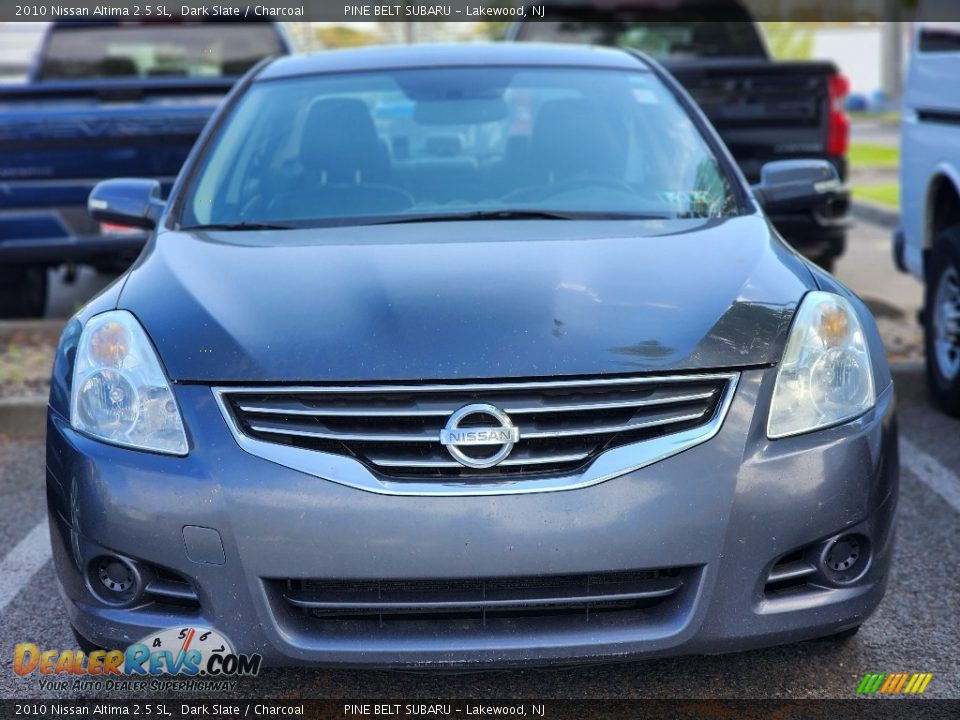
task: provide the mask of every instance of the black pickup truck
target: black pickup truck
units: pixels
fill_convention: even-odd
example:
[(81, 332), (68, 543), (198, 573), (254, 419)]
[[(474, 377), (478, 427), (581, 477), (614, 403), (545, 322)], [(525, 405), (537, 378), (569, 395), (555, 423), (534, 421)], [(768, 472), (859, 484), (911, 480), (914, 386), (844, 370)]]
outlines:
[[(762, 165), (770, 161), (801, 158), (829, 160), (836, 168), (841, 180), (846, 181), (849, 122), (842, 108), (849, 83), (832, 62), (775, 62), (769, 56), (761, 34), (745, 7), (735, 0), (576, 0), (547, 3), (545, 19), (513, 23), (506, 38), (510, 41), (567, 42), (635, 48), (661, 62), (691, 94), (722, 137), (750, 183), (758, 183)], [(781, 235), (799, 251), (830, 271), (844, 250), (849, 219), (849, 191), (845, 183), (814, 205), (786, 206), (767, 211)]]
[(49, 25), (26, 83), (0, 86), (0, 317), (37, 316), (44, 312), (48, 268), (66, 263), (91, 265), (104, 269), (117, 269), (137, 255), (146, 239), (142, 231), (93, 221), (86, 211), (87, 196), (98, 181), (115, 176), (156, 177), (167, 192), (206, 121), (237, 79), (263, 57), (289, 52), (291, 45), (279, 22), (152, 22), (138, 23), (67, 21)]

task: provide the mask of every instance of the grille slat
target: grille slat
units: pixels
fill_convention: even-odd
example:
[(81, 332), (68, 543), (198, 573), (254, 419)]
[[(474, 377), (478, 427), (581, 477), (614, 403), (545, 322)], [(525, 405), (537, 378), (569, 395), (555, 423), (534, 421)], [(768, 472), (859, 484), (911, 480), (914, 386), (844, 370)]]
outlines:
[(585, 594), (566, 597), (522, 597), (498, 599), (464, 598), (455, 597), (444, 599), (442, 594), (436, 598), (408, 601), (360, 600), (346, 599), (316, 599), (314, 594), (308, 591), (288, 591), (285, 595), (287, 602), (296, 607), (350, 613), (374, 611), (383, 614), (416, 611), (432, 611), (445, 610), (457, 612), (495, 608), (521, 607), (525, 608), (571, 606), (642, 600), (669, 596), (676, 592), (682, 583), (679, 579), (664, 579), (643, 590), (630, 592)]
[[(402, 434), (354, 432), (342, 432), (327, 428), (315, 430), (296, 422), (286, 421), (253, 421), (248, 424), (253, 431), (310, 438), (363, 442), (392, 443), (421, 442), (432, 443), (438, 442), (438, 430), (420, 430)], [(706, 412), (706, 407), (696, 412), (680, 414), (672, 413), (662, 413), (654, 417), (618, 425), (592, 426), (584, 426), (551, 430), (539, 429), (533, 424), (518, 424), (522, 437), (528, 440), (608, 434), (613, 434), (699, 419)]]
[(256, 432), (267, 433), (308, 438), (379, 443), (402, 443), (415, 442), (432, 443), (437, 442), (437, 433), (423, 430), (401, 434), (351, 432), (339, 432), (332, 430), (312, 429), (308, 426), (282, 421), (267, 422), (263, 421), (249, 422), (249, 427)]
[[(394, 458), (367, 452), (367, 458), (376, 465), (388, 468), (401, 468), (405, 467), (418, 468), (458, 468), (462, 467), (459, 463), (451, 459), (436, 456), (426, 459)], [(533, 456), (528, 453), (522, 454), (515, 453), (499, 464), (502, 467), (513, 467), (531, 465), (549, 465), (570, 463), (584, 460), (591, 454), (587, 450), (586, 452), (551, 455)]]
[(172, 607), (192, 611), (200, 608), (200, 600), (196, 590), (188, 579), (172, 571), (158, 567), (153, 568), (155, 575), (150, 579), (145, 588), (145, 596), (157, 603)]
[(816, 568), (811, 564), (803, 560), (797, 560), (791, 562), (781, 563), (775, 566), (771, 571), (767, 580), (767, 584), (771, 584), (794, 580), (812, 575), (816, 573)]
[[(240, 412), (258, 415), (274, 415), (319, 417), (448, 417), (457, 407), (448, 401), (418, 402), (414, 405), (399, 405), (395, 407), (381, 407), (334, 405), (310, 406), (298, 401), (275, 401), (266, 400), (255, 402), (244, 401), (238, 404)], [(507, 401), (498, 402), (496, 398), (486, 398), (485, 401), (496, 405), (510, 415), (542, 413), (582, 412), (637, 407), (644, 407), (709, 400), (716, 392), (715, 388), (706, 391), (693, 393), (658, 392), (650, 397), (625, 399), (594, 403), (553, 405), (536, 399), (526, 400), (526, 404)]]
[[(315, 387), (268, 387), (222, 388), (220, 397), (239, 433), (256, 441), (345, 456), (359, 461), (383, 478), (400, 481), (422, 478), (432, 481), (460, 477), (473, 481), (484, 477), (499, 480), (521, 475), (553, 475), (581, 470), (610, 449), (704, 426), (718, 415), (736, 381), (735, 374), (652, 376), (533, 382)], [(439, 439), (449, 417), (463, 406), (478, 404), (492, 405), (507, 414), (520, 435), (507, 457), (491, 468), (471, 468), (455, 459)], [(467, 417), (461, 429), (497, 427), (492, 418), (480, 416)], [(501, 445), (492, 444), (467, 447), (464, 451), (479, 458), (491, 457)]]
[(591, 612), (648, 608), (675, 596), (685, 585), (686, 571), (677, 567), (657, 570), (562, 576), (533, 576), (452, 580), (393, 580), (377, 581), (271, 580), (267, 583), (293, 609), (315, 618), (330, 620), (347, 620), (371, 615), (382, 623), (386, 618), (427, 618), (445, 615), (486, 618), (493, 614), (525, 613), (529, 614), (565, 612), (589, 617)]
[(161, 598), (195, 602), (199, 602), (197, 595), (191, 586), (187, 583), (160, 579), (156, 579), (147, 584), (145, 591), (149, 594)]

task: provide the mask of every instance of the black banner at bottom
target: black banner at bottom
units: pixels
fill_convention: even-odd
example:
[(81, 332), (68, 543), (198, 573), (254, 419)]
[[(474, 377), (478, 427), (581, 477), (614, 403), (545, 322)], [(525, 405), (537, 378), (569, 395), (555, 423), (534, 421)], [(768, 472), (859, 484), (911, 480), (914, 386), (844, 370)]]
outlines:
[(825, 720), (906, 718), (924, 720), (957, 719), (960, 715), (960, 700), (914, 699), (802, 700), (417, 700), (240, 700), (226, 698), (222, 700), (159, 699), (138, 701), (94, 700), (0, 700), (0, 718), (110, 718), (127, 717), (164, 719), (205, 717), (232, 720), (242, 718), (310, 718), (328, 720), (427, 720), (442, 718), (461, 718), (467, 720), (488, 720), (492, 718), (536, 718), (589, 720), (654, 718), (668, 720), (804, 720), (808, 719)]

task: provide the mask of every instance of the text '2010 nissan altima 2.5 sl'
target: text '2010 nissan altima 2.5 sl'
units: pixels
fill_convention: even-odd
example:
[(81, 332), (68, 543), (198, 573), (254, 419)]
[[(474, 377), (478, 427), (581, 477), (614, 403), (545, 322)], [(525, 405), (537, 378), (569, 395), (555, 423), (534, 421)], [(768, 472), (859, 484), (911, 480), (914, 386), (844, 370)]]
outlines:
[(89, 643), (114, 648), (168, 626), (197, 625), (218, 629), (242, 652), (261, 652), (266, 663), (389, 666), (549, 663), (736, 650), (853, 632), (879, 604), (888, 578), (898, 481), (893, 387), (875, 323), (857, 296), (786, 247), (762, 210), (799, 201), (836, 184), (833, 168), (815, 160), (768, 164), (761, 184), (749, 189), (700, 112), (657, 64), (628, 51), (520, 45), (364, 49), (276, 60), (253, 69), (212, 119), (165, 203), (150, 180), (108, 180), (93, 190), (88, 207), (97, 219), (157, 229), (134, 268), (68, 322), (55, 363), (48, 429), (48, 495), (56, 564), (72, 626)]

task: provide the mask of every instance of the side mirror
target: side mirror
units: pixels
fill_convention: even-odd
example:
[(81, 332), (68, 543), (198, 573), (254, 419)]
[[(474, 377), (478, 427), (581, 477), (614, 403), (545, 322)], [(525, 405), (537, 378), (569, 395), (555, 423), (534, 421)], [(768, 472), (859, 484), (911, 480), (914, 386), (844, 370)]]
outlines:
[(761, 168), (761, 182), (752, 188), (757, 199), (766, 211), (788, 209), (795, 207), (802, 208), (827, 199), (842, 187), (836, 168), (826, 160), (786, 160), (767, 163)]
[(166, 204), (161, 199), (161, 186), (156, 180), (120, 178), (102, 181), (96, 185), (89, 196), (87, 205), (89, 213), (95, 220), (146, 229), (154, 229)]

